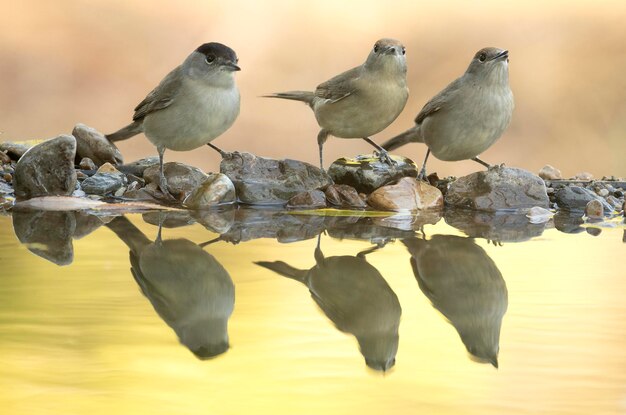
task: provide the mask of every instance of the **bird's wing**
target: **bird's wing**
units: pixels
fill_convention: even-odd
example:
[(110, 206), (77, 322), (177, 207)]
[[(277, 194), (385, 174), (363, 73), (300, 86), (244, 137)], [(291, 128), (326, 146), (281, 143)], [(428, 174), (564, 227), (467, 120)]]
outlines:
[(437, 112), (443, 109), (445, 109), (452, 96), (456, 94), (460, 88), (461, 82), (460, 83), (461, 78), (458, 78), (447, 86), (447, 87), (430, 100), (425, 105), (416, 117), (415, 122), (418, 125), (422, 123), (424, 119)]
[(150, 92), (143, 101), (137, 105), (133, 118), (134, 122), (142, 119), (149, 114), (161, 110), (170, 106), (174, 101), (176, 96), (181, 89), (182, 77), (180, 72), (182, 68), (179, 66), (173, 70), (161, 81), (159, 85)]
[(361, 67), (356, 67), (332, 78), (329, 80), (319, 85), (316, 89), (315, 96), (330, 101), (330, 103), (335, 103), (353, 94), (356, 88), (355, 81), (360, 77)]

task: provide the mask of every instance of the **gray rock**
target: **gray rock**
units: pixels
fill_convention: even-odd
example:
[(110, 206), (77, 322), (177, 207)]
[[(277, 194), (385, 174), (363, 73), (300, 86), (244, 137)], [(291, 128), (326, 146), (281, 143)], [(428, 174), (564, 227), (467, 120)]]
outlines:
[(184, 205), (191, 209), (202, 209), (224, 204), (230, 204), (236, 202), (236, 194), (234, 185), (230, 179), (225, 175), (220, 173), (209, 173), (207, 178), (198, 186), (194, 189), (184, 201)]
[(443, 197), (441, 191), (435, 187), (411, 177), (404, 177), (398, 181), (398, 183), (381, 187), (370, 194), (367, 199), (367, 203), (373, 208), (378, 210), (393, 211), (408, 210), (413, 211), (431, 209), (442, 209), (444, 204)]
[(559, 208), (571, 211), (583, 212), (588, 203), (593, 200), (598, 200), (602, 203), (603, 207), (609, 210), (613, 209), (607, 202), (592, 191), (588, 189), (577, 186), (572, 186), (570, 187), (564, 187), (558, 190), (555, 194), (555, 200)]
[(34, 210), (14, 209), (12, 216), (14, 231), (20, 242), (26, 245), (27, 249), (36, 255), (45, 259), (58, 265), (68, 265), (72, 263), (73, 259), (73, 249), (72, 238), (75, 232), (76, 224), (74, 212), (68, 211), (40, 211)]
[(10, 156), (5, 153), (1, 151), (0, 152), (0, 165), (7, 164), (8, 164), (12, 161), (11, 160)]
[(580, 172), (576, 174), (573, 179), (576, 180), (586, 181), (590, 181), (593, 179), (593, 175), (591, 173), (587, 172)]
[(81, 158), (79, 165), (80, 169), (85, 170), (89, 170), (89, 171), (93, 170), (97, 170), (97, 167), (94, 162), (90, 158), (86, 157), (82, 159)]
[(610, 205), (612, 206), (613, 210), (620, 210), (622, 205), (622, 201), (619, 199), (613, 196), (608, 196), (608, 197), (606, 200), (609, 204)]
[(93, 215), (83, 211), (77, 211), (75, 214), (75, 218), (76, 224), (73, 236), (74, 239), (80, 239), (95, 231), (97, 229), (104, 224), (104, 223), (100, 216)]
[(146, 169), (159, 165), (159, 160), (158, 156), (153, 156), (151, 157), (147, 157), (118, 167), (118, 169), (122, 171), (127, 174), (131, 174), (138, 177), (143, 177)]
[[(175, 162), (164, 163), (164, 173), (167, 180), (168, 190), (172, 195), (180, 200), (184, 200), (196, 188), (207, 179), (208, 176), (198, 168), (181, 163)], [(159, 184), (159, 166), (157, 165), (145, 169), (143, 176), (147, 184), (154, 183), (157, 185)]]
[(354, 208), (359, 209), (363, 209), (367, 207), (366, 203), (357, 192), (356, 189), (351, 186), (343, 184), (334, 184), (327, 187), (325, 191), (325, 196), (328, 203), (336, 207), (352, 209)]
[(35, 197), (53, 195), (71, 195), (75, 188), (77, 179), (74, 163), (76, 151), (76, 141), (73, 136), (62, 135), (56, 138), (41, 143), (33, 147), (21, 157), (15, 168), (14, 185), (16, 197), (21, 200)]
[(570, 234), (575, 234), (585, 232), (584, 228), (579, 226), (585, 222), (582, 218), (582, 214), (575, 213), (564, 210), (559, 210), (555, 215), (553, 219), (554, 223), (556, 229), (562, 232)]
[(558, 180), (562, 179), (561, 171), (558, 169), (550, 165), (545, 165), (538, 173), (539, 177), (545, 180)]
[(89, 158), (98, 166), (108, 162), (115, 165), (123, 163), (123, 158), (120, 152), (114, 144), (107, 139), (103, 134), (96, 130), (83, 124), (78, 123), (73, 129), (72, 134), (76, 139), (77, 145), (76, 155), (78, 160), (85, 158)]
[(5, 182), (0, 180), (0, 195), (12, 195), (14, 192), (14, 190), (12, 186)]
[(467, 235), (474, 238), (483, 238), (489, 241), (502, 243), (509, 242), (522, 242), (541, 235), (546, 227), (546, 222), (538, 223), (531, 223), (525, 213), (513, 213), (474, 211), (462, 209), (446, 209), (444, 213), (444, 219), (449, 225), (458, 229)]
[(324, 193), (320, 190), (310, 190), (298, 194), (294, 196), (288, 201), (287, 206), (289, 208), (311, 209), (322, 208), (326, 207), (326, 198)]
[(0, 152), (6, 153), (11, 159), (16, 161), (20, 159), (26, 151), (32, 147), (32, 145), (24, 143), (14, 142), (4, 142), (0, 144)]
[(126, 179), (124, 175), (112, 173), (97, 173), (92, 176), (87, 178), (82, 182), (81, 187), (84, 192), (88, 194), (104, 196), (112, 194), (124, 186)]
[(227, 233), (234, 223), (237, 209), (234, 205), (228, 205), (222, 206), (216, 209), (207, 209), (191, 211), (190, 213), (196, 221), (206, 227), (209, 231), (220, 234)]
[(309, 190), (319, 189), (332, 183), (330, 177), (318, 168), (306, 163), (290, 159), (278, 160), (259, 157), (249, 153), (240, 153), (234, 152), (225, 156), (221, 162), (220, 171), (229, 177), (235, 186), (239, 201), (248, 204), (283, 204), (299, 193)]
[(147, 223), (157, 226), (161, 226), (164, 228), (176, 228), (188, 226), (194, 224), (195, 220), (189, 211), (182, 210), (178, 211), (165, 211), (149, 212), (142, 214), (142, 219)]
[(602, 231), (600, 228), (592, 227), (588, 227), (587, 229), (586, 227), (586, 232), (590, 235), (594, 236), (598, 236), (600, 235)]
[(500, 166), (496, 166), (484, 171), (476, 172), (460, 178), (451, 184), (445, 198), (446, 205), (484, 211), (515, 210), (529, 209), (534, 206), (548, 208), (549, 202), (544, 181), (539, 177), (525, 170)]
[(359, 192), (368, 194), (377, 189), (385, 185), (396, 181), (404, 177), (417, 177), (417, 168), (413, 161), (404, 157), (392, 155), (391, 157), (397, 164), (392, 167), (373, 156), (362, 156), (354, 158), (341, 158), (332, 163), (328, 170), (328, 173), (336, 184), (345, 184), (353, 187)]
[(610, 191), (608, 189), (604, 188), (603, 189), (599, 189), (596, 193), (601, 197), (607, 197), (609, 195)]

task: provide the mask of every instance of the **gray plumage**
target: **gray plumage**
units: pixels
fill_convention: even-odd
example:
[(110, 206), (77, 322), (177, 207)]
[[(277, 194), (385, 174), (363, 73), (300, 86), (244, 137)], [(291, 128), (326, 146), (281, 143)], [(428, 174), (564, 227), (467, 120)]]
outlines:
[(229, 347), (227, 325), (234, 308), (234, 285), (228, 273), (216, 259), (193, 242), (185, 239), (177, 239), (152, 242), (126, 218), (120, 216), (106, 225), (130, 247), (131, 272), (142, 292), (148, 299), (157, 313), (176, 333), (181, 343), (191, 350), (198, 358), (205, 359), (217, 356), (227, 351)]
[(408, 89), (406, 83), (406, 70), (405, 47), (399, 42), (392, 39), (382, 39), (377, 41), (365, 62), (359, 66), (342, 73), (319, 85), (314, 92), (304, 91), (293, 91), (268, 95), (266, 97), (279, 98), (304, 102), (311, 107), (321, 129), (318, 135), (320, 166), (323, 167), (322, 151), (323, 145), (329, 135), (341, 138), (355, 138), (364, 139), (378, 149), (385, 160), (390, 161), (382, 148), (368, 138), (383, 130), (394, 121), (403, 109), (408, 98)]
[(508, 51), (492, 47), (482, 49), (476, 53), (465, 73), (432, 98), (423, 108), (415, 119), (415, 126), (384, 143), (383, 147), (389, 151), (394, 150), (410, 142), (418, 142), (425, 143), (434, 156), (441, 160), (450, 161), (473, 159), (490, 147), (502, 134), (510, 123), (514, 106), (513, 94), (509, 86), (508, 67)]
[(337, 256), (325, 258), (318, 245), (315, 252), (316, 265), (309, 270), (299, 270), (281, 261), (255, 263), (279, 274), (298, 281), (307, 286), (315, 302), (340, 331), (352, 334), (357, 338), (361, 352), (368, 366), (376, 370), (386, 371), (394, 365), (398, 346), (398, 331), (401, 312), (401, 308), (397, 297), (380, 273), (361, 256)]
[(474, 239), (447, 235), (435, 235), (429, 240), (413, 238), (403, 240), (411, 255), (411, 264), (420, 288), (436, 309), (440, 311), (456, 329), (469, 353), (480, 362), (488, 362), (497, 368), (498, 364), (499, 341), (502, 319), (508, 307), (508, 296), (505, 282), (496, 265), (483, 249), (474, 243)]

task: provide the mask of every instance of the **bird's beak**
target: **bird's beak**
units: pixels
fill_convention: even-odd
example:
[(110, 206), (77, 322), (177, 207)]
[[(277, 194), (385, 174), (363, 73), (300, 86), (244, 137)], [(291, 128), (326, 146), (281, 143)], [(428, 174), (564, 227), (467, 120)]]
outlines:
[(223, 65), (226, 70), (233, 71), (239, 71), (242, 69), (237, 65), (233, 62), (229, 61), (227, 63), (226, 61)]
[(508, 50), (504, 50), (502, 51), (491, 59), (492, 60), (496, 60), (500, 58), (508, 58)]

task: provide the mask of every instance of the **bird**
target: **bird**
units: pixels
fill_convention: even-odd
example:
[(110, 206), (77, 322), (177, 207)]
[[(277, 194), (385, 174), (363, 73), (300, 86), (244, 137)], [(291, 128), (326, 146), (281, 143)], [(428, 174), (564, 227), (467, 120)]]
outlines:
[(190, 151), (206, 144), (222, 154), (222, 150), (210, 143), (232, 126), (240, 111), (240, 94), (235, 82), (234, 73), (240, 70), (236, 53), (228, 46), (215, 42), (202, 44), (186, 58), (183, 63), (171, 71), (135, 108), (132, 123), (116, 132), (105, 136), (112, 142), (123, 140), (143, 132), (156, 147), (159, 155), (160, 177), (159, 187), (166, 197), (172, 198), (167, 188), (167, 181), (164, 175), (163, 166), (164, 153), (166, 149), (177, 151)]
[(205, 244), (198, 245), (186, 239), (161, 240), (161, 225), (155, 242), (151, 241), (134, 225), (126, 218), (121, 216), (106, 224), (130, 249), (131, 273), (144, 295), (150, 302), (159, 316), (174, 330), (182, 344), (201, 360), (212, 358), (224, 353), (229, 349), (228, 321), (234, 309), (235, 293), (234, 285), (228, 272), (212, 255), (202, 249)]
[(474, 160), (489, 169), (490, 165), (477, 157), (499, 139), (510, 123), (514, 107), (514, 97), (509, 85), (508, 65), (509, 61), (509, 51), (493, 47), (480, 49), (473, 57), (465, 73), (450, 84), (426, 103), (415, 119), (415, 126), (384, 143), (382, 147), (390, 152), (410, 142), (424, 142), (428, 148), (420, 174), (421, 179), (426, 177), (426, 163), (431, 152), (438, 159), (445, 161)]
[(301, 101), (307, 104), (314, 112), (317, 122), (321, 128), (317, 137), (319, 152), (320, 167), (323, 171), (323, 146), (330, 134), (339, 138), (354, 139), (363, 139), (378, 150), (380, 159), (393, 166), (393, 162), (384, 149), (368, 137), (382, 131), (394, 121), (405, 107), (409, 92), (406, 80), (407, 65), (404, 46), (398, 41), (393, 39), (380, 39), (375, 44), (364, 63), (338, 75), (317, 86), (314, 92), (306, 91), (292, 91), (265, 95), (264, 97)]
[(482, 248), (475, 243), (473, 239), (450, 235), (435, 235), (429, 240), (414, 237), (401, 240), (411, 255), (411, 265), (420, 289), (431, 302), (433, 306), (445, 316), (458, 332), (467, 350), (474, 359), (480, 362), (489, 363), (498, 368), (499, 341), (502, 319), (508, 307), (508, 294), (506, 284), (495, 263)]
[(371, 249), (356, 256), (334, 256), (326, 258), (320, 248), (320, 236), (314, 254), (316, 265), (308, 270), (297, 269), (281, 261), (269, 262), (265, 261), (254, 262), (258, 265), (273, 271), (281, 275), (298, 281), (307, 286), (313, 299), (326, 315), (340, 331), (352, 334), (356, 337), (367, 366), (378, 371), (386, 371), (394, 366), (399, 340), (398, 332), (401, 310), (398, 298), (377, 269), (367, 262), (364, 257)]

